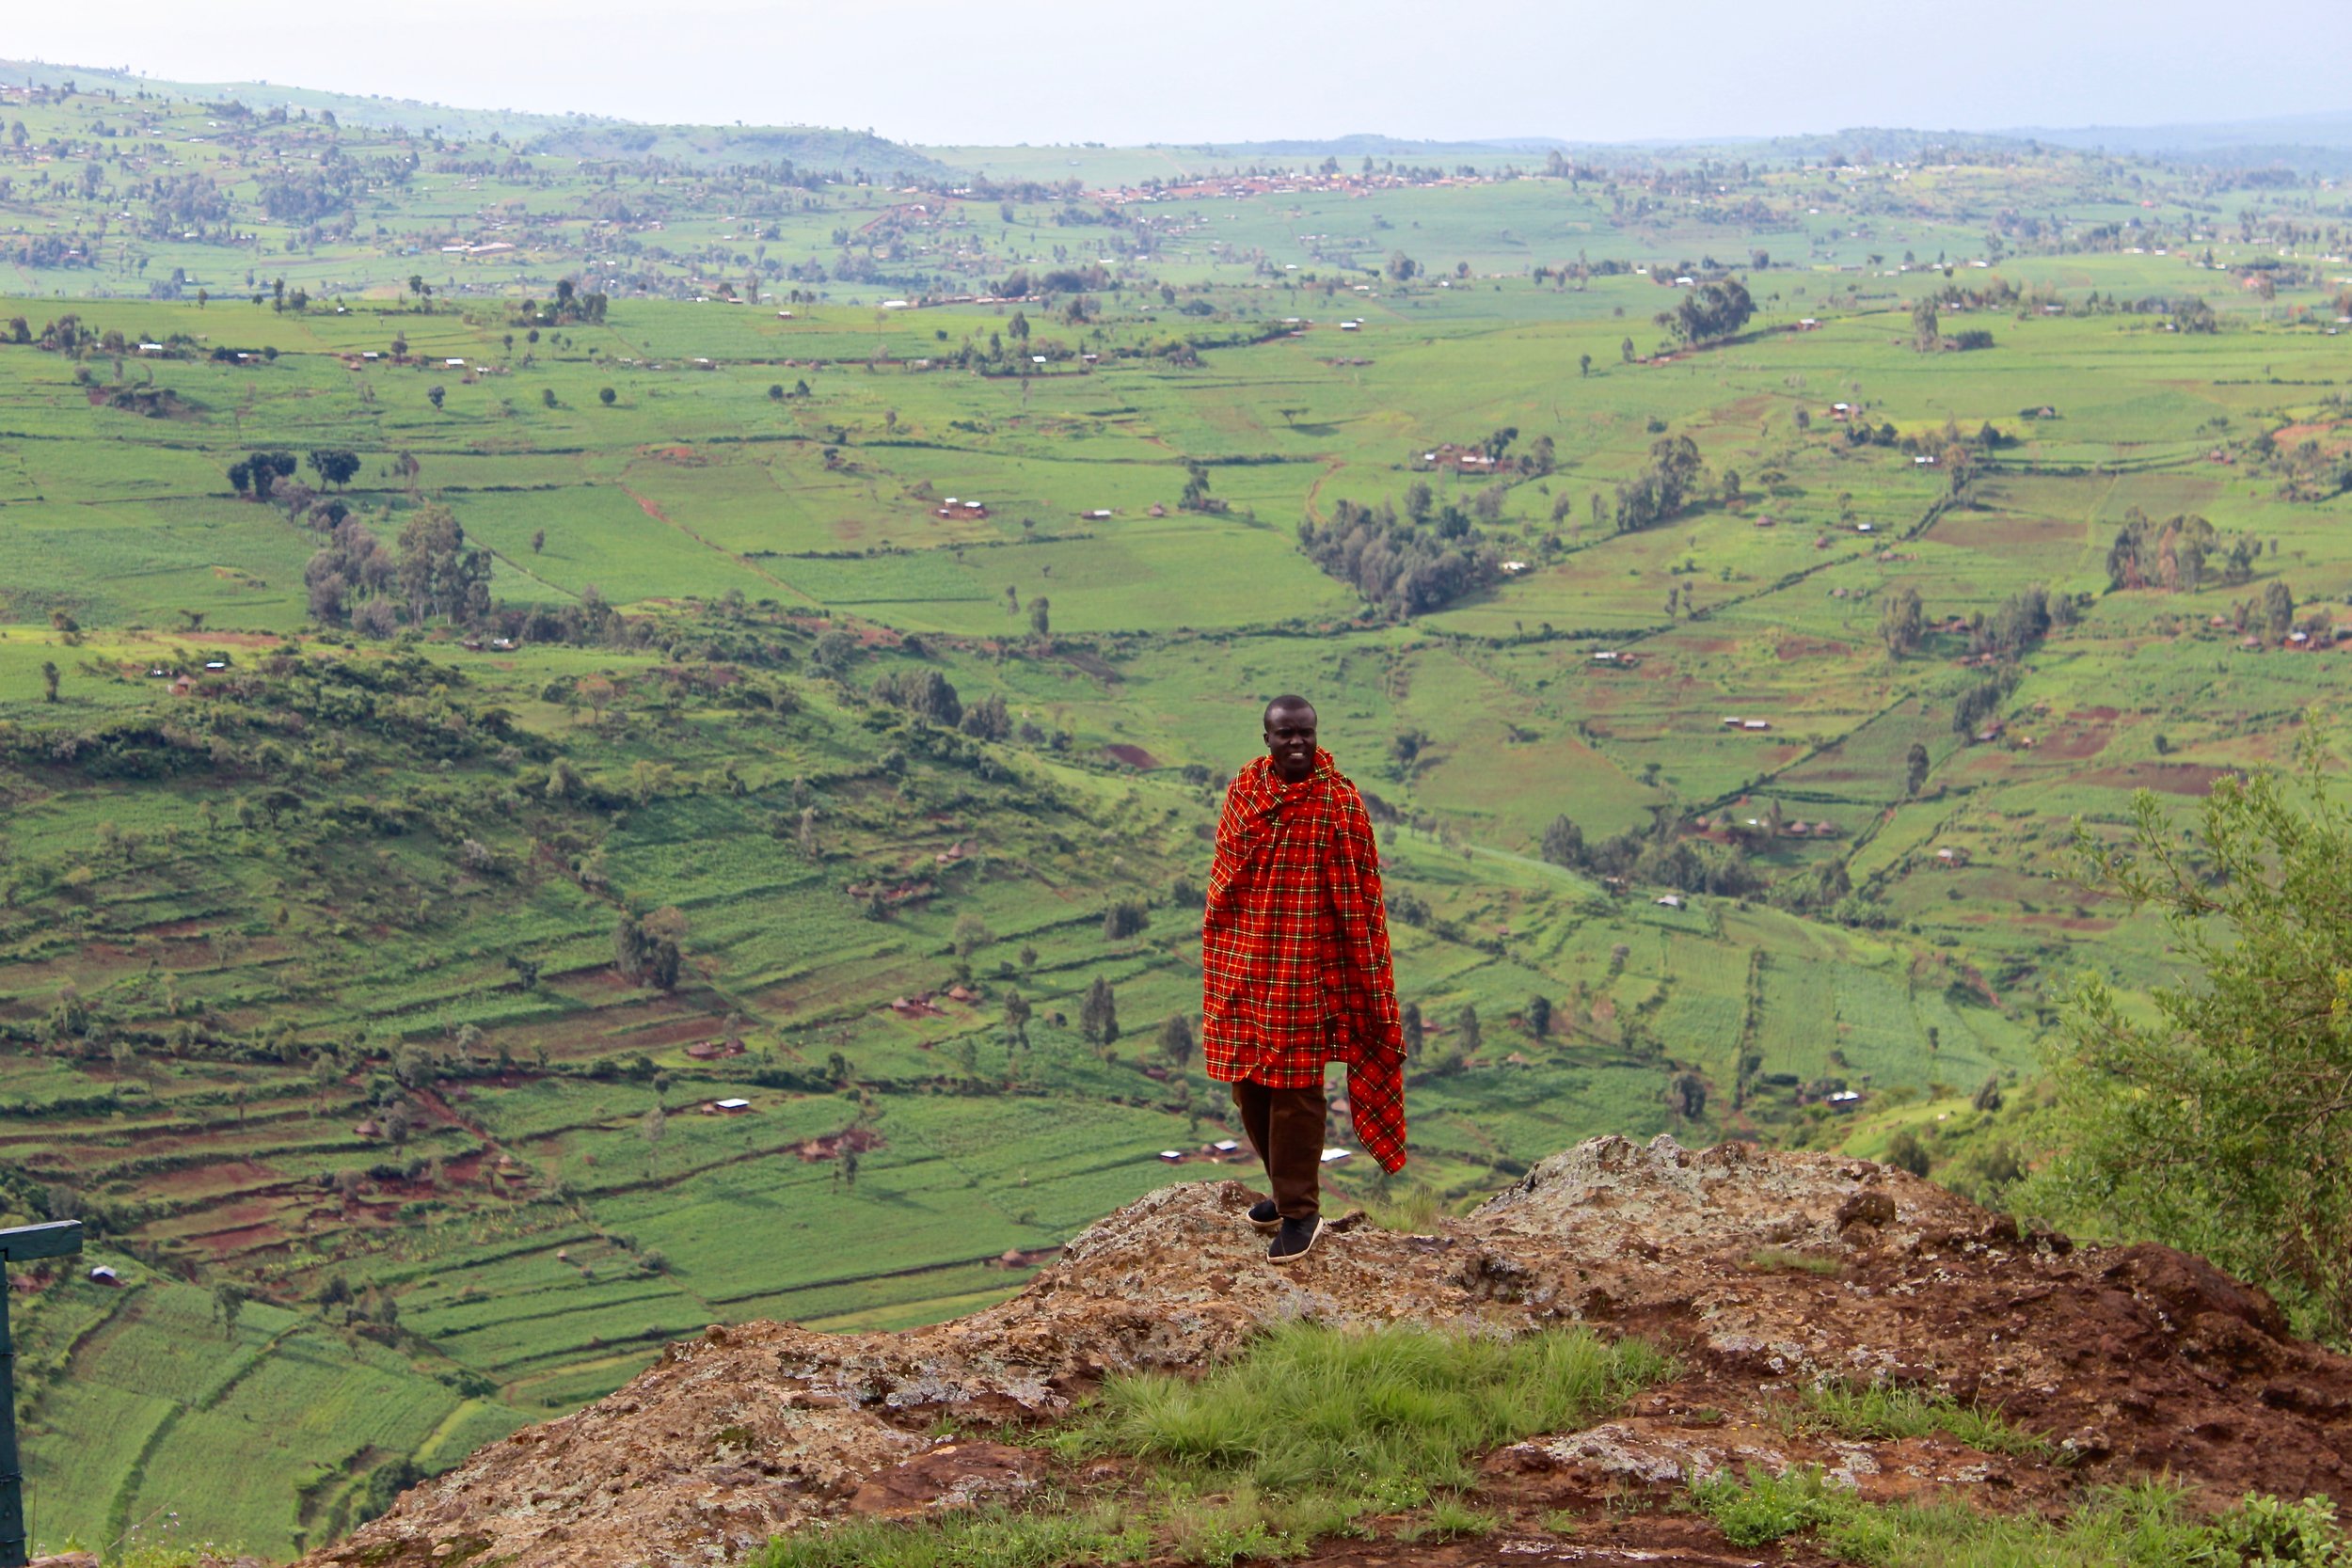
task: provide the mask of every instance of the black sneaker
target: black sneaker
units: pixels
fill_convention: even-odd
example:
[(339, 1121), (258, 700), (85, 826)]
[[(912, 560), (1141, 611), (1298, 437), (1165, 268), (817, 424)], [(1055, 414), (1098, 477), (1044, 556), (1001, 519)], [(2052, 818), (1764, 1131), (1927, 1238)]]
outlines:
[(1260, 1232), (1271, 1235), (1279, 1230), (1280, 1217), (1274, 1200), (1267, 1198), (1253, 1204), (1247, 1212), (1247, 1218)]
[(1319, 1215), (1309, 1219), (1283, 1218), (1279, 1223), (1279, 1232), (1268, 1252), (1269, 1260), (1278, 1265), (1293, 1263), (1308, 1256), (1328, 1228), (1327, 1224)]

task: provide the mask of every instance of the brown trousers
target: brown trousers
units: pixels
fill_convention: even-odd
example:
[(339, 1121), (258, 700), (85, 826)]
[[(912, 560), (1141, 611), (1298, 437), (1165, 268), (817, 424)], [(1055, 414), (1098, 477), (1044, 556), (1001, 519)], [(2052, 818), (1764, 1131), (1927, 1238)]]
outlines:
[(1275, 1087), (1239, 1080), (1232, 1085), (1232, 1097), (1248, 1140), (1264, 1165), (1275, 1204), (1285, 1218), (1311, 1219), (1319, 1214), (1319, 1167), (1325, 1141), (1327, 1101), (1324, 1086)]

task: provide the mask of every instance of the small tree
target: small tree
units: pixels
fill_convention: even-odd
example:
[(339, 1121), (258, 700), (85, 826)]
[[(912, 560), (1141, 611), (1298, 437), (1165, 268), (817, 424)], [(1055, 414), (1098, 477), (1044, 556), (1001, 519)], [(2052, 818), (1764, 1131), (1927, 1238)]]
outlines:
[(648, 1176), (657, 1174), (659, 1147), (666, 1132), (667, 1115), (664, 1109), (658, 1101), (646, 1111), (640, 1121), (640, 1132), (648, 1151)]
[(1924, 1179), (1930, 1175), (1931, 1164), (1929, 1153), (1915, 1132), (1907, 1128), (1895, 1132), (1887, 1144), (1883, 1164)]
[(1530, 997), (1523, 1013), (1527, 1028), (1538, 1040), (1548, 1037), (1551, 1022), (1552, 1010), (1550, 1000), (1540, 994)]
[(44, 689), (44, 701), (49, 704), (56, 704), (59, 700), (60, 672), (55, 662), (45, 660), (40, 667)]
[(437, 410), (443, 408), (446, 392), (442, 386), (437, 384), (428, 388), (428, 400)]
[(983, 918), (968, 911), (957, 918), (951, 935), (951, 949), (958, 958), (968, 958), (979, 948), (994, 940)]
[(1905, 792), (1907, 796), (1916, 796), (1928, 776), (1931, 766), (1930, 754), (1923, 743), (1913, 742), (1907, 751), (1905, 762)]
[(599, 403), (605, 406), (612, 406), (616, 402), (617, 394), (615, 389), (611, 387), (603, 387), (597, 393)]
[(1196, 1040), (1187, 1016), (1180, 1012), (1169, 1017), (1160, 1029), (1157, 1044), (1162, 1056), (1171, 1069), (1181, 1072), (1188, 1066), (1196, 1052)]
[(1915, 303), (1911, 310), (1915, 348), (1921, 353), (1935, 352), (1942, 347), (1938, 309), (1933, 297), (1923, 297)]
[(2352, 875), (2352, 809), (2333, 792), (2335, 736), (2315, 723), (2305, 734), (2293, 774), (2267, 768), (2216, 782), (2186, 840), (2153, 794), (2139, 792), (2128, 839), (2109, 847), (2078, 828), (2076, 845), (2091, 882), (2164, 914), (2193, 978), (2153, 991), (2153, 1018), (2121, 1001), (2104, 977), (2089, 974), (2073, 989), (2053, 1062), (2058, 1092), (2058, 1153), (2033, 1180), (2029, 1199), (2047, 1212), (2076, 1214), (2122, 1234), (2173, 1244), (2272, 1291), (2306, 1335), (2337, 1340), (2352, 1331), (2352, 1115), (2346, 1115), (2346, 1084), (2352, 1084), (2352, 1027), (2344, 1000), (2352, 964), (2352, 908), (2342, 895)]
[(212, 1296), (214, 1315), (221, 1324), (225, 1338), (232, 1338), (243, 1308), (251, 1295), (246, 1287), (232, 1281), (221, 1281), (215, 1286)]
[(1586, 852), (1584, 839), (1581, 828), (1563, 814), (1556, 816), (1543, 832), (1540, 849), (1541, 856), (1547, 863), (1565, 867), (1573, 867), (1583, 863)]
[(1108, 981), (1098, 975), (1091, 983), (1082, 998), (1080, 1012), (1081, 1036), (1090, 1044), (1105, 1050), (1117, 1041), (1120, 1032), (1117, 1017), (1115, 995)]

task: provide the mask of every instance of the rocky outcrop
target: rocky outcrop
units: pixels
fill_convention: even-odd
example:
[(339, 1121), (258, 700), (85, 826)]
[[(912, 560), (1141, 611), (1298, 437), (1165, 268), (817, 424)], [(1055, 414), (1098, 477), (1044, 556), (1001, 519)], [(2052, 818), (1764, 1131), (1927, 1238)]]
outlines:
[[(2168, 1470), (2217, 1490), (2352, 1496), (2352, 1362), (2291, 1339), (2273, 1304), (2198, 1260), (2163, 1248), (2074, 1249), (1897, 1170), (1829, 1155), (1597, 1139), (1548, 1160), (1469, 1216), (1420, 1236), (1354, 1227), (1302, 1266), (1275, 1270), (1241, 1212), (1256, 1195), (1232, 1180), (1164, 1188), (1089, 1228), (1015, 1298), (963, 1320), (903, 1333), (832, 1336), (771, 1323), (709, 1328), (603, 1401), (486, 1448), (348, 1539), (305, 1558), (306, 1568), (421, 1568), (480, 1559), (528, 1568), (577, 1563), (716, 1564), (734, 1560), (773, 1534), (849, 1512), (890, 1512), (1022, 1491), (1044, 1473), (1031, 1450), (933, 1436), (940, 1422), (1055, 1416), (1112, 1371), (1197, 1367), (1231, 1354), (1263, 1325), (1298, 1317), (1339, 1325), (1408, 1322), (1509, 1332), (1576, 1320), (1649, 1337), (1681, 1357), (1688, 1374), (1608, 1428), (1494, 1456), (1490, 1470), (1590, 1472), (1595, 1484), (1673, 1484), (1685, 1470), (1759, 1457), (1723, 1436), (1724, 1413), (1772, 1401), (1804, 1379), (1898, 1380), (1987, 1402), (2069, 1446), (2074, 1474)], [(1928, 1461), (1816, 1446), (1810, 1462), (2032, 1487), (2032, 1480), (1967, 1453)]]

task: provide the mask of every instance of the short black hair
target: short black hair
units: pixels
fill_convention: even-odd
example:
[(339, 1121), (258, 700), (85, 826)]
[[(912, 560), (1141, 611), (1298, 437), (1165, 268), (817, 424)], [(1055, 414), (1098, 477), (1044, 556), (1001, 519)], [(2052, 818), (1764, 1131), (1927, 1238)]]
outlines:
[(1314, 705), (1307, 699), (1293, 692), (1275, 696), (1266, 705), (1262, 716), (1262, 724), (1270, 726), (1272, 713), (1279, 708), (1303, 708), (1311, 714), (1315, 712)]

